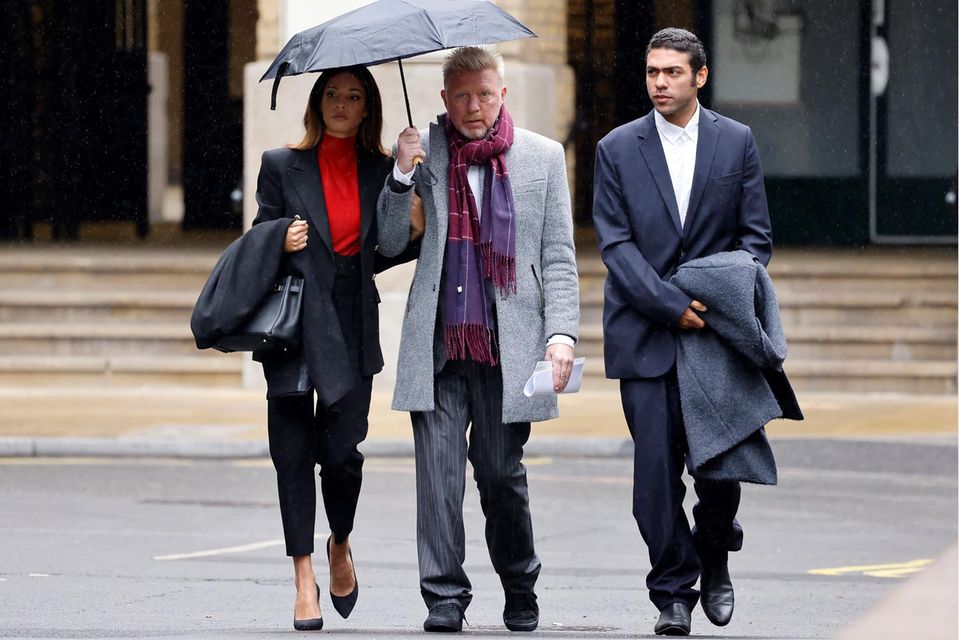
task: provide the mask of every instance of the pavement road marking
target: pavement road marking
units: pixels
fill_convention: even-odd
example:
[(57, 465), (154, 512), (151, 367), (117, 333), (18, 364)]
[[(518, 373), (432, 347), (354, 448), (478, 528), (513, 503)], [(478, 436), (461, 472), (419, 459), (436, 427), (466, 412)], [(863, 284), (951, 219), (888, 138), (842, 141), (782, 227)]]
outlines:
[[(285, 541), (281, 539), (269, 540), (229, 547), (185, 553), (154, 556), (153, 559), (159, 561), (179, 560), (213, 556), (218, 555), (247, 552), (266, 548), (285, 545)], [(315, 534), (314, 540), (326, 540), (326, 534)]]
[(884, 578), (900, 578), (919, 571), (933, 563), (933, 559), (918, 559), (905, 562), (897, 563), (829, 568), (809, 570), (807, 573), (811, 575), (838, 576), (854, 574), (861, 574), (866, 576)]
[(277, 546), (285, 545), (283, 540), (268, 540), (259, 542), (230, 547), (185, 553), (154, 556), (153, 559), (159, 561), (178, 560), (212, 556), (233, 553), (239, 553)]
[(85, 457), (75, 456), (59, 457), (55, 456), (41, 457), (25, 456), (23, 457), (0, 457), (0, 465), (36, 466), (51, 465), (89, 465), (93, 466), (112, 465), (141, 465), (145, 464), (169, 466), (188, 466), (196, 463), (191, 459), (169, 458), (151, 458), (128, 456), (121, 457), (93, 456)]

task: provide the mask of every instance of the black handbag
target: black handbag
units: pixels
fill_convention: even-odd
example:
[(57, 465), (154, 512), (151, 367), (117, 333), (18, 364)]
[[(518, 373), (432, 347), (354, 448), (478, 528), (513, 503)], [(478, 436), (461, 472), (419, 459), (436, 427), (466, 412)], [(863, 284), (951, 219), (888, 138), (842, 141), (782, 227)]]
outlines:
[(227, 336), (221, 337), (213, 348), (226, 353), (240, 351), (284, 351), (297, 348), (300, 344), (301, 336), (301, 320), (303, 301), (303, 278), (288, 275), (274, 285), (254, 312), (236, 331)]

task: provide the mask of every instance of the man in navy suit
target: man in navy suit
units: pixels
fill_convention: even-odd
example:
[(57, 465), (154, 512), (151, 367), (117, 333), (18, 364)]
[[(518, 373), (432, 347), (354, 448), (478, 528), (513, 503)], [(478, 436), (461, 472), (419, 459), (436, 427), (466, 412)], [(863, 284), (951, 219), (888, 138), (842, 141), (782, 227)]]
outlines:
[[(771, 255), (771, 229), (759, 158), (750, 128), (701, 107), (696, 96), (709, 76), (703, 46), (694, 33), (670, 27), (653, 35), (646, 52), (646, 85), (655, 110), (612, 131), (597, 144), (593, 219), (607, 273), (603, 316), (606, 377), (619, 379), (625, 417), (635, 444), (633, 512), (649, 551), (651, 570), (646, 579), (650, 597), (661, 613), (655, 628), (656, 634), (689, 635), (691, 610), (700, 598), (706, 616), (714, 625), (727, 625), (733, 613), (734, 594), (727, 566), (728, 551), (740, 550), (743, 532), (735, 519), (740, 497), (740, 483), (693, 479), (698, 501), (693, 510), (695, 525), (692, 531), (682, 506), (685, 489), (682, 478), (687, 447), (675, 370), (677, 332), (701, 330), (710, 319), (706, 307), (667, 281), (681, 263), (700, 257), (743, 248), (766, 265)], [(693, 587), (700, 577), (700, 593)]]

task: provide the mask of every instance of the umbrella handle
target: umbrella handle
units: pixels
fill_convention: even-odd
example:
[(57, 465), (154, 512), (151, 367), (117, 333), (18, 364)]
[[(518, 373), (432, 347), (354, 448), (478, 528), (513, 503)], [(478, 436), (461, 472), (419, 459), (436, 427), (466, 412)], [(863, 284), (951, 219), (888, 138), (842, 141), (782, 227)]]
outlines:
[(411, 111), (409, 101), (403, 68), (402, 62), (399, 58), (397, 61), (399, 67), (406, 109), (407, 114), (408, 118), (408, 123), (409, 127), (413, 127)]
[[(423, 164), (424, 159), (419, 156), (413, 159), (413, 164), (418, 176), (426, 174), (426, 183), (433, 185), (437, 183), (436, 177), (426, 164)], [(402, 62), (399, 58), (397, 61), (400, 72), (409, 127), (413, 128), (412, 118)]]
[(288, 61), (284, 61), (279, 66), (273, 84), (271, 96), (271, 110), (276, 111), (276, 100), (280, 82), (284, 74), (290, 63)]

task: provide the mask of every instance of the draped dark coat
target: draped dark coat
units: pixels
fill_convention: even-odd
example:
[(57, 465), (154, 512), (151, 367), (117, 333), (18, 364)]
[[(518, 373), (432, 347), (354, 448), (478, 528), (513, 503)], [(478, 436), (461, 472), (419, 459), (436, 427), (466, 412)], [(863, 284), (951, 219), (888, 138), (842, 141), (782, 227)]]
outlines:
[[(329, 407), (360, 381), (351, 365), (331, 294), (335, 276), (333, 246), (315, 146), (307, 150), (280, 148), (263, 152), (257, 187), (258, 212), (251, 229), (229, 247), (214, 270), (199, 299), (192, 324), (198, 348), (206, 348), (243, 322), (276, 279), (288, 273), (304, 277), (301, 349), (288, 352), (254, 352), (254, 359), (262, 363), (270, 398), (307, 393), (315, 388), (321, 405)], [(358, 149), (357, 156), (361, 217), (361, 262), (362, 356), (359, 373), (363, 377), (377, 374), (384, 366), (379, 340), (379, 298), (374, 275), (390, 267), (415, 258), (420, 247), (413, 245), (402, 255), (388, 259), (377, 253), (376, 210), (378, 195), (393, 164), (390, 158)], [(307, 249), (287, 255), (283, 251), (285, 231), (296, 215), (309, 223)]]
[(772, 281), (759, 260), (748, 252), (740, 250), (715, 254), (683, 263), (670, 281), (690, 297), (704, 303), (708, 310), (702, 314), (707, 326), (702, 330), (680, 332), (677, 339), (676, 365), (688, 451), (687, 463), (693, 477), (717, 480), (732, 480), (773, 485), (778, 481), (773, 453), (765, 436), (764, 425), (776, 418), (803, 420), (803, 415), (782, 366), (787, 354), (787, 346)]

